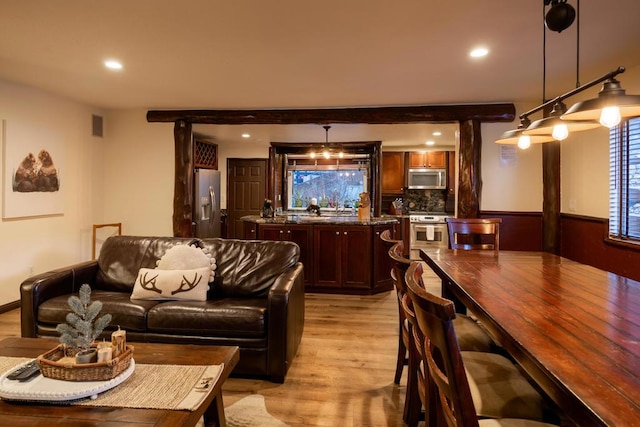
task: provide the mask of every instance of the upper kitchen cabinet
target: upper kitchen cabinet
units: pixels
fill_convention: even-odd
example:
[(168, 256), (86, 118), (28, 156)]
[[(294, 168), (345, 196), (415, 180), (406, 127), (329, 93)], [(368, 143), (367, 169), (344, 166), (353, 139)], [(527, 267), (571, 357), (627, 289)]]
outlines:
[(402, 195), (405, 184), (405, 157), (404, 152), (382, 152), (382, 172), (381, 177), (383, 194), (391, 194)]
[(446, 151), (435, 151), (433, 152), (409, 152), (409, 168), (446, 168)]

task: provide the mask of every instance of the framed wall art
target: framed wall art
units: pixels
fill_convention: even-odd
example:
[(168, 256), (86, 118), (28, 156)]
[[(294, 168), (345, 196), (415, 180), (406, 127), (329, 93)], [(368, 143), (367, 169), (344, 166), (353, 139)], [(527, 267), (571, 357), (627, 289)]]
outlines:
[(61, 173), (63, 162), (63, 142), (54, 132), (40, 127), (12, 121), (2, 120), (0, 124), (2, 138), (3, 180), (3, 197), (2, 214), (4, 219), (41, 216), (62, 215), (64, 203), (63, 195), (64, 183)]

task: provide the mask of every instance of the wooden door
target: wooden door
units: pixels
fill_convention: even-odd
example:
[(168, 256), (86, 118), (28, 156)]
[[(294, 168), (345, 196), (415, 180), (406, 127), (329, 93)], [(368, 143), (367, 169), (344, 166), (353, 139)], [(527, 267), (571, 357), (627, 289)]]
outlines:
[(404, 152), (383, 152), (382, 171), (381, 177), (382, 185), (382, 194), (402, 194), (405, 185), (404, 160)]
[(300, 248), (300, 256), (299, 260), (304, 264), (304, 277), (305, 285), (309, 286), (313, 284), (314, 272), (313, 245), (313, 225), (289, 225), (287, 228), (287, 239), (297, 244)]
[[(249, 240), (253, 240), (257, 239), (257, 232), (258, 224), (257, 224), (253, 222), (245, 222), (247, 221), (243, 222), (243, 239)], [(227, 236), (226, 234), (225, 237)]]
[(445, 152), (441, 151), (435, 152), (413, 152), (409, 153), (409, 168), (446, 168), (446, 159)]
[(342, 239), (341, 232), (342, 226), (320, 225), (314, 225), (314, 251), (313, 255), (314, 263), (314, 285), (320, 287), (326, 287), (339, 288), (341, 285), (341, 270), (342, 264), (341, 243)]
[(283, 225), (275, 224), (260, 224), (258, 227), (258, 239), (263, 240), (272, 240), (276, 241), (287, 240), (285, 233), (287, 228)]
[(410, 152), (409, 155), (409, 168), (422, 168), (426, 167), (427, 158), (426, 157), (426, 153), (422, 152)]
[(244, 159), (230, 158), (227, 164), (227, 180), (228, 196), (227, 200), (228, 234), (228, 238), (243, 238), (243, 223), (240, 218), (247, 215), (259, 215), (266, 197), (267, 181), (267, 159)]
[(442, 151), (438, 151), (436, 152), (427, 152), (427, 167), (432, 168), (446, 168), (446, 152)]
[(365, 226), (341, 226), (342, 238), (342, 265), (341, 284), (343, 288), (356, 288), (360, 289), (364, 288), (371, 289), (371, 227)]

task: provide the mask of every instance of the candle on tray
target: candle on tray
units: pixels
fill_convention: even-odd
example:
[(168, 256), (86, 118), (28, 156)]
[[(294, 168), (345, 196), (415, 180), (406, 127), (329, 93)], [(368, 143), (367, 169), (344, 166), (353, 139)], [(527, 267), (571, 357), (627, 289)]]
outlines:
[(112, 345), (110, 342), (106, 342), (102, 342), (97, 344), (98, 356), (98, 362), (107, 362), (111, 360), (112, 360)]
[(126, 347), (126, 331), (119, 329), (111, 334), (112, 339), (112, 357), (114, 358), (120, 356), (125, 351)]

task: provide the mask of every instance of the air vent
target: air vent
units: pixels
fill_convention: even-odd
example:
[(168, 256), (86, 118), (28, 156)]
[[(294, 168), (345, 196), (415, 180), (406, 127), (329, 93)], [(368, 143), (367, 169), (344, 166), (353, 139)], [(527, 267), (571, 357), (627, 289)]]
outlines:
[(92, 136), (101, 137), (103, 137), (103, 117), (101, 116), (96, 115), (92, 115)]

